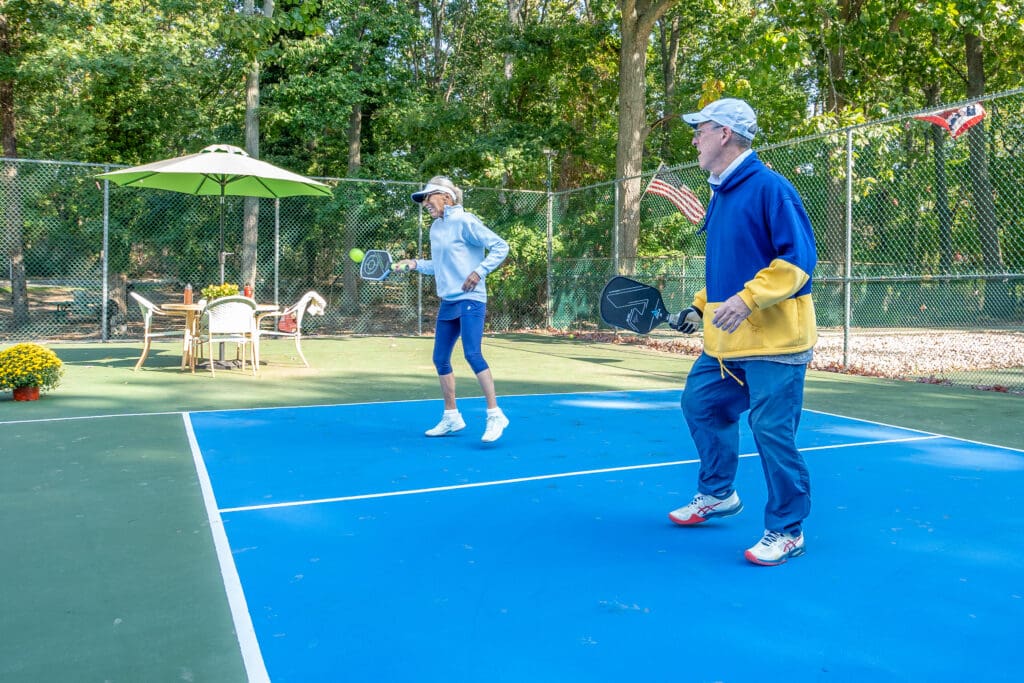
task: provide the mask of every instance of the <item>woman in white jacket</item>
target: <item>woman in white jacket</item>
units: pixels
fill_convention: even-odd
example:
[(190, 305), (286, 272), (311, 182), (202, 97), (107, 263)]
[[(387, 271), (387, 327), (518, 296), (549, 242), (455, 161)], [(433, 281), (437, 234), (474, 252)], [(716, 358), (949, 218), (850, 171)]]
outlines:
[(456, 341), (461, 338), (465, 358), (477, 377), (487, 403), (487, 422), (482, 441), (493, 442), (500, 438), (509, 421), (498, 405), (491, 371), (481, 352), (487, 299), (485, 277), (500, 266), (507, 256), (509, 248), (506, 242), (482, 223), (479, 218), (462, 208), (462, 191), (446, 176), (435, 176), (419, 191), (412, 194), (412, 200), (423, 205), (434, 220), (430, 229), (431, 259), (404, 259), (395, 264), (398, 269), (414, 270), (434, 276), (437, 294), (441, 299), (436, 325), (433, 361), (438, 374), (444, 402), (444, 411), (441, 421), (424, 434), (431, 437), (447, 435), (464, 429), (466, 424), (457, 407), (455, 391), (456, 383), (450, 360)]

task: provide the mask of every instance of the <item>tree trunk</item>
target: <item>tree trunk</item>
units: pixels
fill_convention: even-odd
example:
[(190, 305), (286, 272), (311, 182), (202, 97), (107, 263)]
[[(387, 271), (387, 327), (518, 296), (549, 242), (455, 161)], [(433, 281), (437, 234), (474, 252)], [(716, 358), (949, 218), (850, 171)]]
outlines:
[[(1002, 256), (990, 174), (984, 121), (976, 124), (967, 131), (969, 150), (969, 167), (972, 186), (972, 197), (976, 215), (978, 235), (984, 266), (986, 273), (1002, 273), (1005, 269)], [(969, 99), (981, 97), (985, 92), (985, 76), (983, 60), (983, 41), (979, 35), (969, 32), (964, 35), (967, 69), (967, 95)], [(989, 316), (1003, 318), (1012, 315), (1012, 300), (1008, 281), (990, 281), (986, 283), (984, 309)]]
[(446, 42), (444, 38), (443, 28), (446, 16), (446, 3), (442, 0), (431, 0), (430, 7), (430, 23), (432, 32), (433, 70), (431, 77), (431, 82), (435, 87), (440, 85), (443, 81), (446, 69), (445, 46)]
[[(258, 255), (257, 251), (260, 199), (255, 197), (246, 197), (244, 201), (242, 252), (241, 257), (240, 284), (256, 285)], [(247, 76), (246, 87), (245, 140), (246, 150), (251, 157), (259, 159), (259, 121), (258, 117), (259, 99), (259, 66), (255, 61)]]
[[(830, 172), (826, 193), (826, 216), (823, 228), (823, 238), (819, 244), (823, 259), (834, 266), (836, 274), (843, 275), (845, 270), (846, 212), (846, 152), (845, 137), (838, 141), (831, 157), (831, 162), (838, 172)], [(843, 40), (828, 46), (825, 56), (826, 82), (820, 85), (825, 95), (825, 111), (835, 116), (837, 124), (848, 105), (848, 96), (845, 75), (845, 50)], [(860, 5), (859, 0), (837, 0), (841, 32), (858, 18)], [(833, 27), (827, 18), (823, 29), (827, 35)]]
[(639, 209), (641, 197), (644, 142), (650, 130), (646, 123), (646, 74), (648, 42), (655, 23), (677, 0), (619, 0), (621, 15), (621, 38), (618, 106), (618, 138), (616, 156), (617, 177), (620, 183), (620, 214), (617, 219), (619, 270), (624, 273), (634, 273), (639, 239)]
[(949, 205), (948, 184), (945, 161), (945, 131), (937, 126), (933, 126), (930, 132), (933, 144), (933, 152), (935, 171), (935, 195), (938, 223), (938, 231), (940, 255), (940, 270), (945, 273), (950, 271), (953, 258), (952, 229), (952, 213)]
[[(258, 270), (258, 242), (259, 198), (247, 197), (244, 203), (243, 234), (240, 275), (241, 284), (251, 284), (256, 289)], [(245, 141), (246, 152), (253, 158), (259, 159), (259, 136), (260, 66), (258, 60), (253, 60), (246, 82)], [(261, 13), (267, 21), (272, 17), (274, 10), (274, 0), (264, 0)], [(254, 0), (245, 0), (244, 11), (248, 14), (255, 14)]]
[(646, 136), (644, 117), (645, 90), (644, 79), (646, 56), (642, 42), (639, 51), (634, 44), (637, 38), (632, 32), (627, 32), (624, 20), (620, 67), (618, 133), (617, 156), (617, 176), (620, 180), (620, 215), (618, 219), (618, 260), (620, 272), (630, 274), (635, 272), (639, 233), (639, 209), (642, 179), (638, 177), (642, 171), (644, 140)]
[[(948, 183), (945, 160), (945, 145), (947, 133), (940, 127), (933, 125), (929, 131), (933, 148), (933, 158), (935, 177), (935, 198), (938, 223), (938, 230), (940, 258), (940, 272), (949, 273), (951, 269), (953, 251), (952, 240), (952, 213), (949, 206)], [(936, 83), (924, 88), (927, 106), (934, 106), (940, 103), (940, 88)]]
[[(18, 183), (18, 168), (14, 162), (6, 162), (3, 169), (4, 221), (4, 252), (8, 258), (8, 263), (0, 265), (8, 272), (0, 274), (0, 280), (9, 274), (11, 286), (11, 299), (13, 316), (12, 325), (15, 329), (28, 324), (28, 304), (27, 281), (24, 259), (23, 232), (20, 189)], [(4, 156), (12, 157), (4, 140)]]
[[(999, 272), (1004, 270), (992, 197), (992, 190), (985, 139), (985, 124), (983, 120), (968, 130), (969, 156), (969, 164), (980, 246), (986, 270), (990, 272)], [(975, 98), (984, 94), (984, 75), (982, 57), (982, 41), (977, 35), (967, 34), (965, 40), (968, 76), (967, 98)]]
[(680, 19), (677, 15), (667, 22), (661, 22), (660, 41), (664, 95), (664, 107), (662, 112), (664, 123), (664, 134), (662, 138), (661, 157), (665, 159), (671, 158), (671, 133), (679, 122), (673, 109), (675, 96), (680, 36)]
[[(9, 274), (11, 285), (11, 299), (13, 316), (12, 325), (14, 329), (28, 324), (28, 299), (24, 255), (23, 225), (20, 188), (18, 184), (18, 167), (14, 162), (4, 164), (2, 176), (2, 196), (0, 202), (3, 206), (4, 222), (2, 253), (7, 256), (6, 263), (0, 262), (0, 280)], [(17, 149), (15, 129), (15, 85), (13, 80), (0, 80), (0, 137), (2, 141), (3, 156), (13, 159), (17, 157)], [(11, 60), (14, 56), (14, 42), (6, 16), (0, 15), (0, 56)]]
[(826, 189), (826, 215), (822, 242), (819, 247), (825, 260), (833, 265), (837, 275), (843, 275), (845, 271), (846, 209), (846, 147), (837, 143), (831, 155), (832, 165), (837, 169), (842, 169), (841, 174), (837, 171), (829, 173)]
[[(506, 0), (509, 22), (517, 36), (524, 28), (524, 18), (523, 14), (525, 6), (525, 0)], [(506, 82), (512, 79), (514, 68), (514, 56), (510, 53), (506, 53), (504, 57), (504, 75)]]
[[(362, 107), (357, 101), (353, 106), (350, 115), (348, 129), (348, 155), (347, 176), (352, 177), (358, 177), (361, 169)], [(343, 313), (354, 314), (359, 308), (358, 287), (358, 265), (346, 262), (348, 267), (344, 268), (344, 291), (350, 295), (347, 299), (343, 298), (341, 305)], [(348, 254), (350, 250), (358, 246), (358, 237), (357, 232), (359, 207), (354, 207), (349, 210), (345, 223), (343, 253)]]

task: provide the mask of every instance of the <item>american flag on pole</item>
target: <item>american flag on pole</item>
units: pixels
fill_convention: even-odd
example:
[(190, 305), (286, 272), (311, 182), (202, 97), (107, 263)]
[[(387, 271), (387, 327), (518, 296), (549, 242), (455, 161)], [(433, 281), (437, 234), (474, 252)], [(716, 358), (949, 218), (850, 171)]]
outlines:
[(673, 173), (662, 174), (659, 167), (645, 192), (668, 199), (691, 223), (698, 224), (704, 218), (705, 208), (697, 196)]
[(913, 118), (928, 121), (949, 131), (954, 139), (984, 118), (985, 112), (980, 103), (973, 103), (957, 109), (952, 109), (940, 112), (918, 115)]

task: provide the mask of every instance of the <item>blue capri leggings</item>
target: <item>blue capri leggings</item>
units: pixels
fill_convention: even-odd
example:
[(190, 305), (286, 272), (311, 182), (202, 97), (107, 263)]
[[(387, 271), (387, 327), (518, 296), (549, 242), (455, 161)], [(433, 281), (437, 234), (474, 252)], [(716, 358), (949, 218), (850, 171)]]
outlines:
[(450, 375), (453, 371), (450, 361), (456, 341), (461, 337), (464, 356), (474, 373), (478, 374), (489, 367), (481, 352), (481, 346), (486, 310), (486, 304), (477, 301), (464, 300), (451, 302), (443, 302), (439, 311), (435, 331), (435, 341), (433, 353), (433, 362), (439, 376)]

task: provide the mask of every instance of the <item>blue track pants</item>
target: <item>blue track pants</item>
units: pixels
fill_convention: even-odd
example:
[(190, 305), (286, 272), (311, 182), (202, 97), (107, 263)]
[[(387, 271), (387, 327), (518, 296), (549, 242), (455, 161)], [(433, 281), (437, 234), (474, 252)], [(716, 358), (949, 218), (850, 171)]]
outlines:
[(739, 448), (739, 420), (743, 412), (749, 409), (748, 421), (762, 462), (768, 495), (764, 523), (765, 529), (798, 533), (810, 510), (810, 486), (808, 469), (796, 445), (796, 435), (801, 415), (806, 365), (791, 365), (768, 361), (726, 361), (726, 366), (744, 385), (726, 373), (724, 379), (717, 359), (702, 353), (688, 375), (681, 403), (683, 412), (701, 460), (697, 491), (722, 498), (732, 493), (738, 466)]

